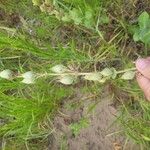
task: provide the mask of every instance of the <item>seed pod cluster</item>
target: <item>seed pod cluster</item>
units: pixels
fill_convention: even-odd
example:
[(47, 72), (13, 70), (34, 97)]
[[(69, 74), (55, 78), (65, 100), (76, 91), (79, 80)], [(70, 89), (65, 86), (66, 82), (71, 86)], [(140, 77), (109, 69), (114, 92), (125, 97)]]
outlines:
[(120, 79), (125, 80), (130, 80), (134, 79), (135, 75), (135, 71), (131, 71), (135, 69), (130, 69), (122, 71), (118, 71), (114, 68), (104, 68), (102, 71), (98, 72), (92, 72), (86, 73), (74, 72), (67, 67), (61, 64), (59, 64), (54, 66), (51, 69), (52, 73), (46, 73), (45, 75), (41, 74), (35, 74), (34, 72), (30, 71), (24, 73), (18, 76), (15, 76), (13, 72), (14, 71), (12, 71), (8, 69), (4, 70), (0, 72), (0, 78), (7, 79), (7, 80), (11, 80), (15, 78), (23, 78), (21, 82), (25, 84), (32, 84), (36, 82), (34, 81), (40, 77), (47, 76), (45, 77), (51, 76), (55, 76), (58, 82), (63, 84), (66, 85), (71, 85), (76, 82), (79, 76), (83, 78), (82, 79), (86, 80), (91, 81), (102, 83), (105, 83), (107, 80), (114, 79), (121, 74), (122, 74), (120, 78)]

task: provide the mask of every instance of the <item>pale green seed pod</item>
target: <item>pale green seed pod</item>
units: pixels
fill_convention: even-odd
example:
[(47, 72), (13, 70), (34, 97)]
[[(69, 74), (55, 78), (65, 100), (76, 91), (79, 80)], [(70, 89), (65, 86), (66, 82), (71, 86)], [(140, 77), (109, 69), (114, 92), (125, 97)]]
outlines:
[(102, 70), (101, 73), (104, 77), (107, 77), (112, 75), (113, 74), (113, 70), (110, 68), (106, 68)]
[(102, 79), (102, 75), (100, 73), (96, 72), (97, 73), (91, 73), (87, 75), (84, 76), (85, 81), (86, 80), (93, 81), (98, 81)]
[(34, 80), (33, 80), (30, 78), (24, 78), (21, 82), (25, 84), (34, 84), (35, 83)]
[(63, 66), (65, 65), (60, 64), (58, 65), (57, 65), (51, 68), (51, 72), (52, 71), (56, 73), (63, 73), (67, 71), (67, 67)]
[(115, 79), (117, 76), (117, 72), (115, 68), (111, 68), (111, 69), (113, 73), (111, 76), (112, 79)]
[(135, 76), (135, 72), (133, 71), (127, 71), (129, 72), (125, 72), (121, 77), (121, 79), (126, 80), (132, 80)]
[(59, 82), (66, 85), (70, 85), (73, 84), (73, 83), (76, 79), (76, 77), (70, 75), (66, 75), (64, 76), (60, 76)]
[(29, 71), (23, 74), (22, 75), (23, 79), (24, 78), (21, 82), (27, 84), (31, 84), (35, 83), (36, 75), (31, 71)]
[(13, 73), (11, 70), (7, 69), (0, 72), (0, 77), (8, 80), (12, 79)]

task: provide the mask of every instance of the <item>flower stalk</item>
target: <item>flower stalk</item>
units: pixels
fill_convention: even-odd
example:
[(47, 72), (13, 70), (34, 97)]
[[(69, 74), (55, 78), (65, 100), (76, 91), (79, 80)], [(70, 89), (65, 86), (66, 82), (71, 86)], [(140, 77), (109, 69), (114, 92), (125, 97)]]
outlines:
[(65, 66), (61, 64), (60, 64), (51, 68), (52, 73), (46, 73), (42, 74), (38, 73), (35, 73), (31, 71), (26, 72), (15, 76), (12, 70), (7, 69), (0, 72), (0, 78), (6, 79), (8, 80), (12, 80), (16, 78), (23, 78), (23, 80), (21, 82), (25, 84), (34, 84), (36, 80), (37, 80), (40, 78), (50, 77), (51, 76), (56, 77), (57, 81), (61, 83), (66, 85), (70, 85), (76, 82), (77, 82), (78, 77), (82, 77), (82, 79), (96, 82), (103, 83), (110, 79), (114, 79), (121, 74), (123, 75), (119, 78), (125, 80), (131, 80), (135, 77), (136, 69), (137, 68), (131, 68), (123, 70), (118, 71), (114, 68), (105, 68), (101, 71), (95, 72), (74, 72), (69, 69)]

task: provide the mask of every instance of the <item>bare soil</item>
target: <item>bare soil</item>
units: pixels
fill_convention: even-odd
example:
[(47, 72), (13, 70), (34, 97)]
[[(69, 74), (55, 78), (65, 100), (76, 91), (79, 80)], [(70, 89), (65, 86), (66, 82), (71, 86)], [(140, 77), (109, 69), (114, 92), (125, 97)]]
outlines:
[[(118, 110), (114, 107), (113, 100), (109, 95), (110, 94), (106, 93), (102, 97), (102, 98), (95, 101), (91, 98), (87, 99), (86, 101), (87, 96), (79, 94), (76, 95), (76, 98), (66, 101), (64, 105), (71, 105), (73, 101), (78, 103), (82, 101), (82, 106), (80, 106), (76, 109), (72, 110), (67, 109), (66, 107), (62, 108), (61, 113), (60, 112), (56, 118), (55, 116), (54, 123), (55, 131), (53, 135), (50, 139), (49, 149), (54, 150), (60, 150), (58, 149), (67, 150), (133, 150), (137, 149), (136, 150), (140, 149), (140, 147), (132, 142), (132, 141), (127, 140), (121, 131), (122, 131), (120, 127), (115, 122), (117, 118), (118, 114)], [(75, 136), (73, 135), (71, 130), (69, 126), (71, 123), (79, 121), (83, 116), (87, 116), (90, 122), (89, 127), (85, 128), (80, 131), (79, 135)], [(87, 113), (87, 110), (92, 103), (95, 102), (96, 106), (90, 114)], [(64, 143), (62, 137), (65, 137), (65, 147), (62, 148), (62, 143)], [(82, 99), (84, 99), (84, 100), (83, 102)]]

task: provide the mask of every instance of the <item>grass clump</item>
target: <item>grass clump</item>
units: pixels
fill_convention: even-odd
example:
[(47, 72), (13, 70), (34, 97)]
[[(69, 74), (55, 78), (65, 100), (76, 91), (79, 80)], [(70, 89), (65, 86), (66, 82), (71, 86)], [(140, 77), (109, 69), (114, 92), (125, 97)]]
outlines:
[[(49, 118), (49, 114), (53, 113), (58, 106), (59, 104), (59, 99), (63, 98), (67, 95), (65, 90), (60, 88), (57, 92), (57, 96), (51, 94), (51, 97), (45, 99), (43, 95), (43, 100), (39, 98), (34, 97), (30, 99), (20, 98), (16, 96), (12, 96), (1, 93), (1, 116), (3, 120), (4, 118), (4, 123), (7, 122), (7, 124), (2, 126), (0, 132), (1, 130), (1, 135), (3, 135), (6, 137), (12, 136), (16, 136), (20, 139), (29, 140), (27, 139), (37, 138), (43, 135), (44, 135), (44, 129), (45, 131), (46, 137), (50, 132), (51, 134), (51, 130), (46, 128), (46, 121), (45, 123), (45, 127), (42, 128), (42, 124), (44, 119)], [(38, 131), (43, 130), (42, 133)], [(49, 88), (53, 88), (51, 87), (49, 86)], [(40, 93), (43, 94), (44, 96), (44, 93)], [(52, 99), (55, 98), (55, 100)], [(41, 130), (40, 128), (41, 125)]]
[[(146, 103), (141, 100), (141, 102), (135, 104), (129, 107), (124, 108), (123, 113), (122, 113), (120, 118), (119, 119), (124, 128), (123, 128), (127, 136), (127, 137), (131, 138), (142, 147), (145, 149), (148, 149), (150, 145), (149, 126), (149, 108), (150, 108), (149, 103)], [(139, 112), (137, 113), (135, 115), (135, 112)]]

